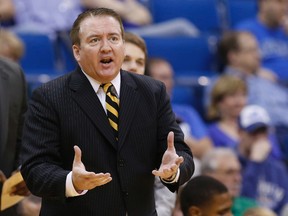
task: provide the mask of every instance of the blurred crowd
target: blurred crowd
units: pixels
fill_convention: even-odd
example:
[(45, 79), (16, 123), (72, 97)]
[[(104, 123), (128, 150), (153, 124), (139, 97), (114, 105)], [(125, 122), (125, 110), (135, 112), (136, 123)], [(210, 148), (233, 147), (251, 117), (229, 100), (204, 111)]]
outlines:
[[(66, 53), (73, 63), (69, 33), (72, 22), (82, 10), (97, 7), (110, 7), (122, 16), (126, 32), (125, 36), (126, 54), (122, 69), (135, 73), (148, 76), (161, 81), (165, 84), (167, 93), (170, 97), (173, 110), (185, 137), (185, 141), (192, 151), (197, 169), (191, 180), (176, 193), (172, 193), (164, 187), (158, 179), (155, 180), (155, 188), (156, 206), (159, 216), (214, 215), (233, 215), (258, 216), (288, 215), (288, 51), (288, 0), (249, 0), (255, 2), (255, 15), (242, 20), (233, 26), (224, 27), (216, 34), (217, 42), (213, 52), (214, 74), (205, 76), (208, 80), (204, 85), (197, 83), (197, 88), (201, 87), (201, 93), (196, 95), (198, 105), (176, 102), (178, 94), (174, 94), (176, 88), (181, 87), (180, 77), (174, 65), (163, 56), (151, 56), (145, 44), (145, 37), (201, 37), (201, 28), (184, 17), (175, 17), (164, 22), (154, 22), (152, 5), (154, 0), (50, 0), (49, 4), (43, 0), (0, 0), (1, 27), (0, 32), (0, 56), (7, 58), (21, 65), (29, 50), (21, 38), (20, 34), (44, 34), (48, 36), (56, 56), (61, 54), (60, 45), (66, 49)], [(41, 204), (40, 198), (30, 195), (17, 206), (17, 215), (38, 215)], [(191, 69), (191, 74), (185, 74), (185, 87), (195, 88), (195, 83), (187, 84), (191, 77), (195, 77)], [(183, 56), (179, 52), (177, 62), (194, 61), (193, 56)], [(28, 90), (28, 100), (35, 83), (27, 82)], [(219, 4), (230, 0), (216, 0)], [(12, 173), (4, 173), (4, 177), (9, 177)], [(59, 63), (58, 68), (63, 67), (63, 63)], [(29, 75), (24, 67), (24, 74)], [(7, 178), (0, 178), (3, 182)], [(219, 207), (222, 202), (225, 206)]]

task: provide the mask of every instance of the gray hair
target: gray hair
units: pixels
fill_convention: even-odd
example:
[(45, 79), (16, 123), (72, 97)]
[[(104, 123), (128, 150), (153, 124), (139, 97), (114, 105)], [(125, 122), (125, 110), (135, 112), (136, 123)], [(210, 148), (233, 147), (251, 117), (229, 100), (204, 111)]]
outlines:
[(219, 163), (220, 159), (227, 157), (232, 157), (237, 158), (237, 157), (233, 150), (223, 147), (218, 147), (211, 150), (203, 156), (203, 157), (201, 161), (201, 173), (204, 174), (210, 173), (215, 171), (219, 167)]

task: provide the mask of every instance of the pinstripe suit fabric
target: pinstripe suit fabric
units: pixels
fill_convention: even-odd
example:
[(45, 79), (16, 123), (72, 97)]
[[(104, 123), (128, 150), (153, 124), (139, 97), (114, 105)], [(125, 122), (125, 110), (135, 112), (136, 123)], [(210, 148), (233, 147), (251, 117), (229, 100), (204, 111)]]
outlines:
[[(181, 168), (181, 175), (177, 184), (167, 185), (174, 192), (179, 186), (190, 178), (194, 170), (194, 165), (190, 151), (183, 141), (183, 135), (176, 122), (163, 84), (150, 78), (121, 71), (121, 86), (119, 118), (119, 134), (118, 149), (116, 145), (114, 135), (104, 110), (98, 98), (86, 77), (79, 68), (77, 70), (42, 86), (33, 93), (24, 129), (23, 144), (23, 155), (26, 159), (22, 167), (22, 173), (30, 190), (37, 195), (43, 197), (41, 215), (84, 215), (123, 216), (128, 212), (128, 216), (157, 215), (155, 208), (153, 187), (154, 177), (151, 172), (154, 168), (159, 167), (162, 156), (167, 147), (167, 134), (171, 129), (175, 134), (175, 145), (178, 154), (184, 157), (185, 161)], [(88, 171), (112, 173), (112, 182), (89, 191), (84, 196), (65, 198), (65, 182), (67, 174), (71, 169), (74, 155), (73, 146), (78, 145), (82, 151), (82, 160)]]

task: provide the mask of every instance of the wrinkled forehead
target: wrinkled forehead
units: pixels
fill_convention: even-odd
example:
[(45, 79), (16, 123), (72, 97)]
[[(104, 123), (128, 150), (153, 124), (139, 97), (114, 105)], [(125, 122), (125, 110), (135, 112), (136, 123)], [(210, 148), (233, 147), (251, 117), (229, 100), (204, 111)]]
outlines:
[(79, 26), (79, 33), (82, 34), (87, 32), (90, 31), (100, 34), (100, 33), (119, 34), (122, 38), (123, 34), (123, 30), (120, 23), (115, 17), (107, 15), (95, 15), (97, 16), (90, 15), (92, 16), (88, 16), (84, 19), (82, 21)]

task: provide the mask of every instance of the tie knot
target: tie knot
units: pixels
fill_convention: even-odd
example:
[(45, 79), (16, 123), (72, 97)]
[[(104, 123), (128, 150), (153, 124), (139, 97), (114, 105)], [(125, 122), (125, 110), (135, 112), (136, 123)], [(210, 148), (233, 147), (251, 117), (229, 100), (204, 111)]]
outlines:
[(103, 89), (106, 94), (108, 92), (112, 90), (111, 89), (112, 83), (111, 82), (107, 83), (104, 83), (100, 85)]
[(105, 83), (100, 85), (103, 89), (106, 94), (110, 92), (113, 96), (118, 97), (117, 93), (115, 88), (111, 82), (107, 83)]

